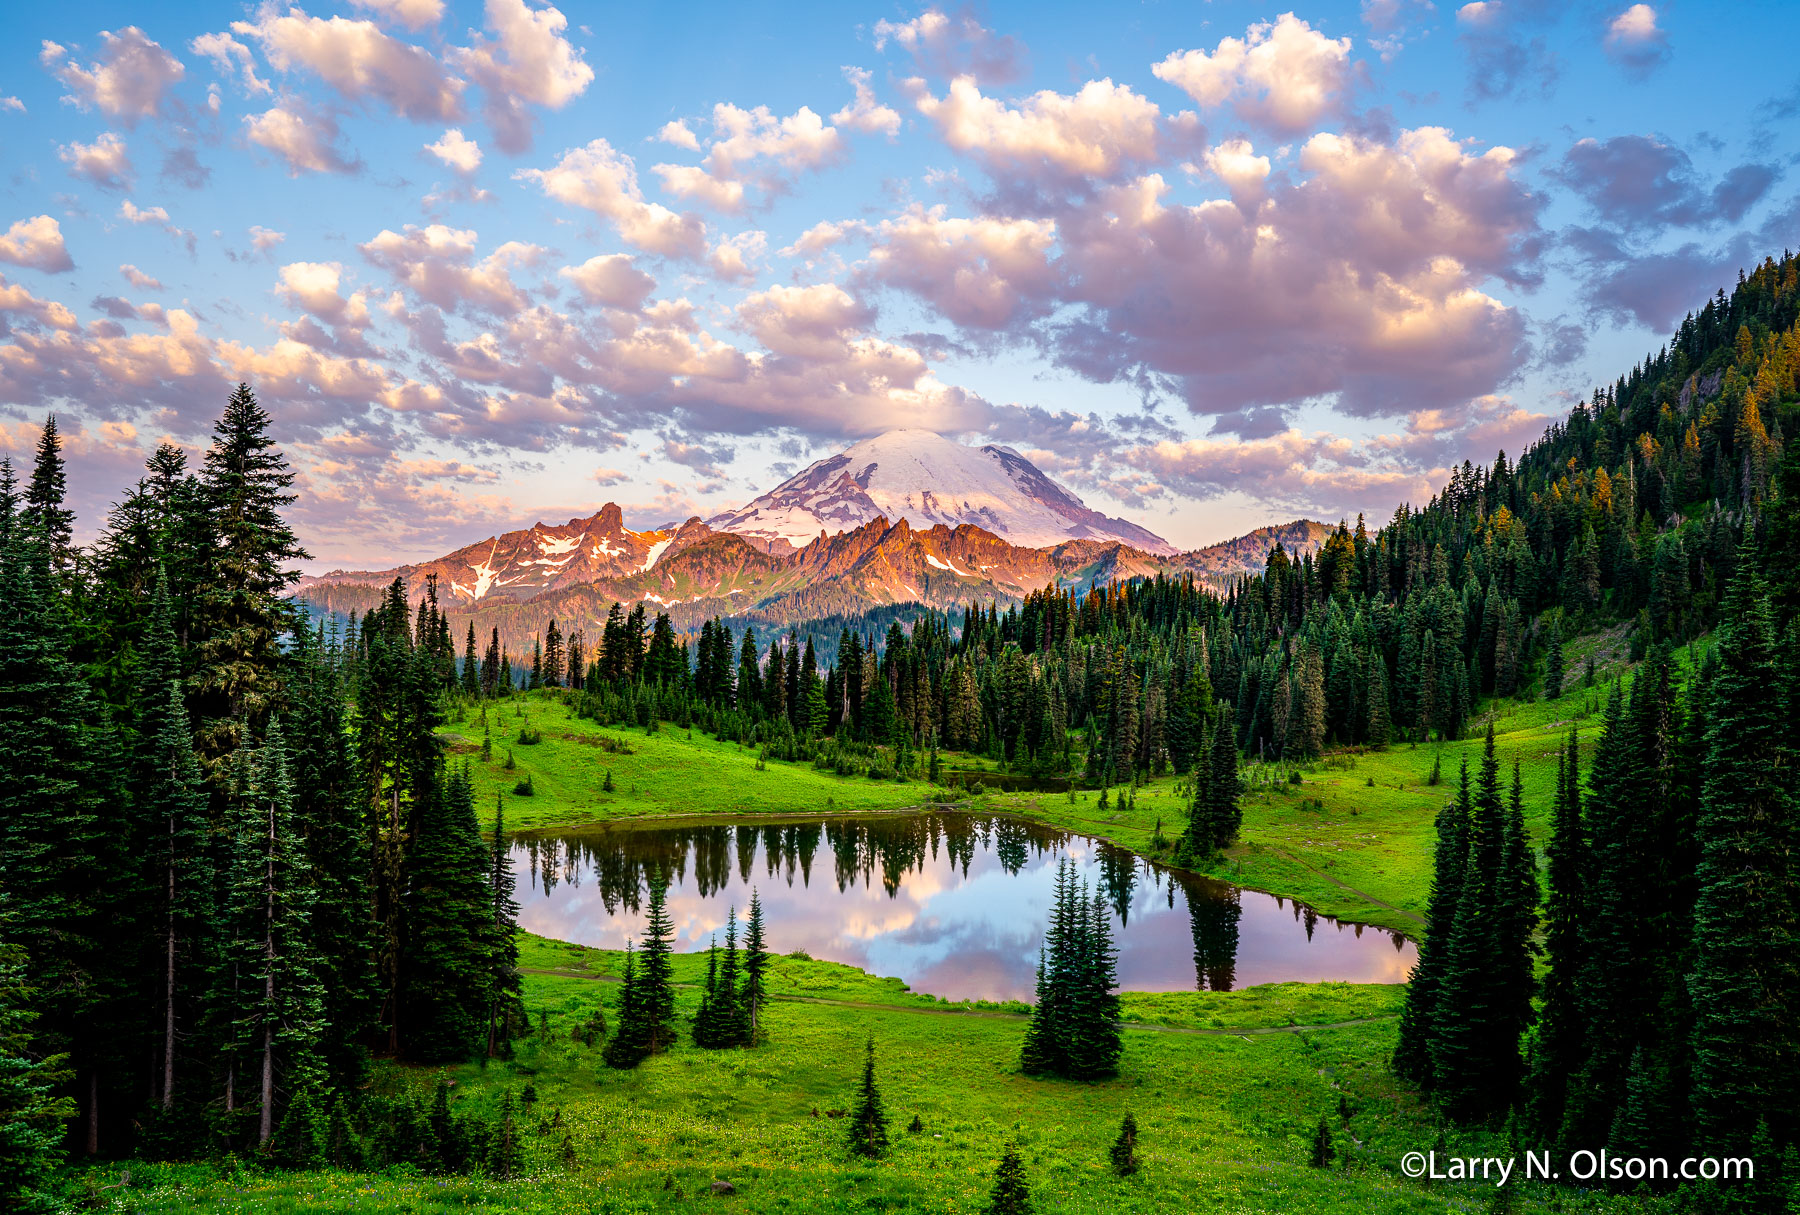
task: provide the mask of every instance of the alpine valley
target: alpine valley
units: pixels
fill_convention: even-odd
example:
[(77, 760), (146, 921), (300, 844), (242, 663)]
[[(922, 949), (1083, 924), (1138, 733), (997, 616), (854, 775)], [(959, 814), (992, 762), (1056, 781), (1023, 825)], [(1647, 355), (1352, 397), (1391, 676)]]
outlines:
[(783, 484), (733, 511), (644, 530), (627, 528), (620, 506), (609, 502), (592, 515), (486, 537), (432, 561), (375, 571), (336, 571), (300, 580), (293, 593), (322, 611), (365, 613), (397, 577), (417, 603), (432, 586), (448, 614), (473, 618), (483, 636), (496, 627), (509, 648), (520, 653), (551, 619), (570, 629), (601, 625), (614, 602), (668, 615), (676, 630), (694, 630), (706, 619), (724, 617), (777, 626), (913, 603), (946, 610), (975, 602), (1016, 602), (1044, 586), (1080, 587), (1160, 574), (1223, 586), (1241, 574), (1261, 572), (1273, 545), (1299, 556), (1317, 552), (1332, 529), (1319, 521), (1297, 520), (1187, 553), (1135, 523), (1097, 513), (1010, 447), (970, 447), (927, 431), (898, 429), (865, 441), (807, 467)]

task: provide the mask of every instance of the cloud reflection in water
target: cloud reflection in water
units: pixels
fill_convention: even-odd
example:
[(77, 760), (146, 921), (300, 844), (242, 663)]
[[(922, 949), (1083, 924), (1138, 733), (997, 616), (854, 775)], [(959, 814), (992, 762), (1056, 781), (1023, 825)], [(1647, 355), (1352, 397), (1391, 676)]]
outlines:
[(806, 953), (903, 980), (914, 989), (953, 999), (1029, 999), (1058, 859), (1067, 855), (1113, 908), (1122, 989), (1148, 991), (1234, 988), (1279, 981), (1401, 982), (1416, 959), (1413, 945), (1384, 930), (1336, 922), (1290, 901), (1164, 870), (1103, 842), (1015, 820), (952, 813), (759, 825), (600, 830), (520, 837), (514, 845), (522, 926), (535, 933), (604, 948), (620, 948), (642, 932), (644, 871), (656, 864), (670, 871), (669, 907), (680, 951), (704, 949), (734, 905), (742, 916), (754, 885), (762, 894), (772, 951)]

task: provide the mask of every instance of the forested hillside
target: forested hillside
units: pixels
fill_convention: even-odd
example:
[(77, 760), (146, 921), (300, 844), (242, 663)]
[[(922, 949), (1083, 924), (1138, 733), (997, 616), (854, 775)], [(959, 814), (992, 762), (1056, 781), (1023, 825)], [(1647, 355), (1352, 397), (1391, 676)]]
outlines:
[[(1461, 467), (1440, 495), (1379, 527), (1340, 525), (1316, 555), (1271, 551), (1267, 568), (1216, 593), (1189, 575), (1037, 591), (1020, 603), (890, 619), (884, 636), (841, 622), (830, 639), (708, 620), (691, 646), (662, 615), (614, 604), (598, 636), (549, 626), (524, 655), (449, 621), (430, 592), (416, 605), (400, 582), (345, 631), (307, 624), (285, 596), (304, 552), (284, 518), (292, 481), (267, 415), (240, 386), (199, 469), (165, 446), (89, 551), (74, 545), (58, 436), (49, 425), (28, 481), (0, 480), (0, 1025), (0, 1114), (17, 1160), (0, 1180), (0, 1206), (45, 1205), (60, 1154), (180, 1156), (238, 1151), (292, 1164), (417, 1155), (420, 1113), (359, 1098), (373, 1057), (434, 1061), (504, 1055), (530, 1027), (520, 1005), (502, 805), (479, 805), (437, 731), (444, 705), (511, 696), (517, 683), (559, 689), (577, 712), (611, 722), (694, 726), (843, 776), (934, 780), (942, 751), (980, 752), (1019, 770), (1066, 774), (1118, 797), (1156, 773), (1182, 774), (1191, 819), (1171, 825), (1170, 856), (1192, 863), (1231, 839), (1240, 754), (1305, 761), (1330, 750), (1480, 734), (1486, 697), (1553, 693), (1586, 673), (1563, 668), (1564, 637), (1622, 627), (1642, 665), (1628, 694), (1613, 690), (1604, 735), (1584, 775), (1571, 747), (1552, 840), (1529, 840), (1497, 768), (1463, 778), (1442, 817), (1430, 927), (1398, 1064), (1458, 1119), (1520, 1117), (1521, 1135), (1543, 1145), (1737, 1149), (1754, 1139), (1776, 1156), (1800, 1133), (1794, 782), (1794, 611), (1800, 600), (1800, 473), (1796, 259), (1772, 260), (1686, 321), (1669, 347), (1587, 401), (1519, 458)], [(1537, 850), (1549, 855), (1548, 983), (1532, 1002)], [(505, 1118), (481, 1135), (467, 1162), (507, 1160)], [(1671, 648), (1711, 632), (1713, 643), (1684, 679)]]

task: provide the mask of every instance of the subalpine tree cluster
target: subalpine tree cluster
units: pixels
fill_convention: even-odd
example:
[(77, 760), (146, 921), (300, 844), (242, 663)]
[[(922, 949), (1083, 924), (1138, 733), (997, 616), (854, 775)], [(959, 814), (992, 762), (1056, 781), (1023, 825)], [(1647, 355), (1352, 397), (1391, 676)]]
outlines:
[(1036, 998), (1022, 1048), (1021, 1066), (1028, 1074), (1087, 1079), (1116, 1075), (1122, 1050), (1116, 971), (1116, 955), (1111, 934), (1111, 911), (1103, 896), (1091, 894), (1069, 860), (1058, 865), (1050, 923), (1039, 963)]
[(1554, 811), (1545, 932), (1550, 966), (1525, 1109), (1528, 1135), (1538, 1145), (1565, 1153), (1599, 1143), (1618, 1155), (1689, 1155), (1758, 1149), (1758, 1173), (1772, 1175), (1799, 1135), (1800, 982), (1793, 961), (1800, 942), (1800, 907), (1792, 844), (1800, 819), (1795, 770), (1796, 674), (1777, 622), (1775, 602), (1756, 555), (1746, 546), (1725, 597), (1716, 643), (1683, 680), (1667, 648), (1652, 648), (1627, 691), (1613, 687), (1584, 792), (1569, 743)]
[(674, 997), (671, 975), (671, 955), (675, 933), (667, 911), (667, 874), (658, 868), (649, 874), (646, 924), (641, 942), (634, 952), (629, 948), (617, 1006), (616, 1030), (604, 1048), (603, 1057), (607, 1067), (629, 1069), (672, 1046), (676, 1040)]
[(465, 779), (447, 767), (433, 733), (456, 668), (448, 624), (431, 587), (416, 606), (398, 586), (344, 631), (310, 620), (288, 594), (304, 554), (287, 521), (294, 478), (251, 389), (232, 392), (197, 470), (177, 447), (162, 445), (107, 519), (91, 552), (74, 549), (59, 434), (46, 424), (27, 486), (0, 460), (0, 869), (6, 888), (5, 957), (29, 959), (31, 1017), (5, 1015), (7, 1075), (31, 1091), (0, 1099), (7, 1178), (38, 1186), (33, 1144), (47, 1142), (83, 1155), (185, 1156), (217, 1150), (254, 1151), (272, 1163), (307, 1164), (354, 1139), (370, 1118), (362, 1095), (372, 1054), (461, 1061), (483, 1049), (493, 1008), (517, 988), (508, 900), (476, 825)]
[(755, 1045), (755, 1037), (741, 973), (736, 912), (734, 907), (728, 911), (725, 947), (722, 958), (715, 939), (709, 953), (707, 977), (699, 1008), (695, 1016), (692, 1033), (695, 1045), (710, 1049), (717, 1049)]
[(1437, 853), (1429, 902), (1427, 931), (1407, 994), (1394, 1061), (1395, 1071), (1431, 1090), (1445, 1112), (1458, 1121), (1480, 1121), (1508, 1109), (1515, 1098), (1521, 1073), (1520, 1039), (1533, 1018), (1533, 940), (1538, 914), (1535, 855), (1525, 834), (1519, 773), (1515, 765), (1510, 799), (1504, 799), (1491, 725), (1478, 774), (1472, 786), (1465, 762), (1457, 797), (1439, 813)]

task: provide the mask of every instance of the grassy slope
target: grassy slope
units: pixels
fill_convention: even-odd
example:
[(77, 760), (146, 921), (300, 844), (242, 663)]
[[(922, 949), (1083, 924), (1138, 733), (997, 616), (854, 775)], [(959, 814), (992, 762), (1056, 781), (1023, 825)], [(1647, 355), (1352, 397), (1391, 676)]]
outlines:
[[(532, 938), (526, 942), (527, 1006), (552, 1016), (549, 1038), (528, 1040), (512, 1063), (450, 1068), (457, 1111), (492, 1111), (502, 1091), (534, 1086), (539, 1101), (525, 1119), (528, 1178), (510, 1183), (410, 1175), (268, 1174), (231, 1165), (134, 1166), (130, 1184), (104, 1193), (104, 1210), (446, 1212), (478, 1207), (537, 1212), (680, 1210), (717, 1202), (757, 1211), (982, 1210), (995, 1161), (1008, 1140), (1019, 1141), (1039, 1211), (1436, 1212), (1488, 1209), (1491, 1185), (1408, 1182), (1394, 1168), (1402, 1152), (1431, 1148), (1436, 1126), (1414, 1096), (1394, 1086), (1383, 1065), (1394, 1039), (1393, 989), (1333, 985), (1137, 998), (1127, 1006), (1189, 1024), (1216, 1019), (1246, 1034), (1128, 1031), (1122, 1075), (1097, 1085), (1030, 1079), (1016, 1071), (1022, 1019), (932, 1010), (932, 1000), (835, 964), (784, 958), (775, 973), (778, 996), (843, 999), (843, 1005), (779, 998), (766, 1014), (771, 1042), (752, 1052), (703, 1052), (684, 1045), (630, 1073), (610, 1072), (567, 1031), (598, 1002), (611, 1014), (618, 987), (593, 977), (613, 967), (616, 956)], [(863, 1042), (871, 1034), (878, 1044), (878, 1070), (895, 1146), (886, 1160), (867, 1164), (844, 1151), (844, 1123), (826, 1115), (851, 1106)], [(1122, 1181), (1105, 1171), (1106, 1149), (1127, 1109), (1140, 1120), (1142, 1174)], [(1645, 1211), (1636, 1202), (1525, 1191), (1514, 1211)], [(1329, 1172), (1305, 1167), (1312, 1127), (1327, 1115), (1349, 1162)], [(377, 1087), (428, 1096), (438, 1070), (383, 1066)], [(1504, 1154), (1498, 1136), (1451, 1136), (1447, 1149), (1464, 1154)], [(1326, 1024), (1373, 1016), (1377, 1021), (1302, 1032), (1254, 1033), (1298, 1020)], [(87, 1174), (92, 1188), (119, 1182), (116, 1167)], [(739, 1194), (715, 1200), (708, 1186), (729, 1179)], [(680, 958), (678, 978), (697, 976), (700, 960)], [(559, 1160), (565, 1132), (577, 1158), (572, 1169)], [(690, 1015), (698, 993), (683, 986), (677, 1002)], [(1336, 1115), (1340, 1093), (1352, 1111), (1347, 1126)], [(916, 1113), (926, 1128), (918, 1135), (902, 1129)]]

